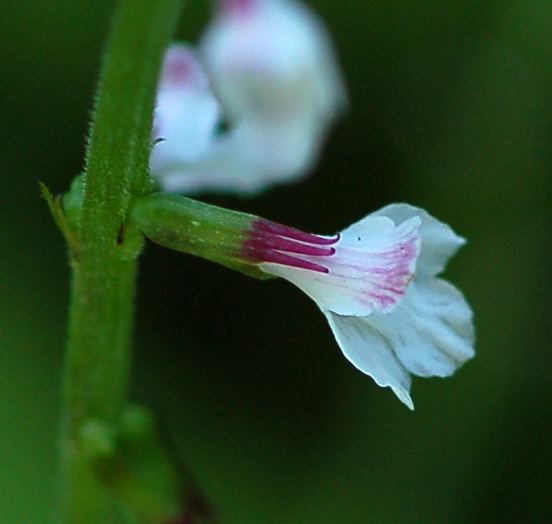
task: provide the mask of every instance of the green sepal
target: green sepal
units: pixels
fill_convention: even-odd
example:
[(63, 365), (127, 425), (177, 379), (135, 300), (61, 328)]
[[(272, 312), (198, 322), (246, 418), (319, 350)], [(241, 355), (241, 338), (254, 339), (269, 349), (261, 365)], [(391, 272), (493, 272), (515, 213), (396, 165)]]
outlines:
[(85, 187), (85, 180), (86, 176), (85, 173), (80, 173), (72, 181), (69, 191), (63, 195), (62, 200), (63, 208), (68, 221), (74, 231), (80, 231)]
[(77, 258), (79, 249), (78, 230), (74, 228), (71, 220), (67, 217), (62, 204), (62, 199), (59, 195), (54, 197), (46, 185), (40, 181), (38, 183), (42, 194), (46, 201), (56, 224), (60, 230), (66, 241), (73, 260)]

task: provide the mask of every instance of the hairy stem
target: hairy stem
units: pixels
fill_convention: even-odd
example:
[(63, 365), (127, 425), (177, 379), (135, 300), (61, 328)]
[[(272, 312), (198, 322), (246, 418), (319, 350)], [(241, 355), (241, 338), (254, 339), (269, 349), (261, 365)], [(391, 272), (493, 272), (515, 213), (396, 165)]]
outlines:
[(83, 421), (96, 419), (108, 424), (116, 424), (126, 401), (129, 370), (136, 263), (142, 243), (141, 233), (126, 223), (131, 201), (152, 192), (148, 164), (151, 145), (151, 120), (158, 73), (162, 57), (178, 17), (181, 0), (123, 0), (114, 21), (97, 93), (87, 152), (84, 189), (77, 231), (79, 250), (72, 255), (73, 276), (64, 382), (65, 399), (63, 437), (64, 505), (69, 522), (93, 522), (85, 516), (88, 506), (94, 506), (90, 493), (83, 493), (83, 460), (79, 454), (78, 437)]

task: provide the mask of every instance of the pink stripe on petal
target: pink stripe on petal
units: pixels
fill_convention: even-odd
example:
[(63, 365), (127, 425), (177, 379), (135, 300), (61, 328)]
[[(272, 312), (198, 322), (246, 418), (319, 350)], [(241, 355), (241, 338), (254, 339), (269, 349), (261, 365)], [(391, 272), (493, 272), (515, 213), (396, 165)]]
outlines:
[[(392, 307), (397, 303), (397, 299), (388, 295), (384, 295), (382, 294), (380, 295), (374, 294), (370, 296), (378, 302), (381, 309), (385, 310)], [(371, 300), (370, 303), (372, 303)]]
[(251, 247), (254, 247), (258, 249), (272, 249), (286, 252), (312, 256), (330, 256), (335, 254), (335, 248), (331, 247), (321, 247), (303, 243), (275, 236), (255, 236), (245, 241), (245, 243)]
[[(336, 243), (339, 239), (339, 234), (332, 238), (323, 237), (303, 232), (297, 229), (282, 225), (262, 219), (253, 221), (248, 237), (242, 242), (243, 255), (257, 262), (270, 262), (291, 267), (305, 269), (321, 273), (329, 273), (329, 268), (306, 259), (308, 257), (331, 257), (336, 253), (336, 249), (328, 246)], [(292, 256), (288, 254), (293, 253), (300, 256)]]
[(258, 219), (252, 223), (252, 231), (254, 235), (256, 231), (261, 231), (278, 235), (282, 237), (297, 240), (308, 243), (318, 245), (331, 245), (336, 243), (340, 238), (339, 233), (332, 237), (327, 237), (306, 233), (300, 230), (263, 219)]
[(254, 240), (248, 239), (242, 244), (242, 255), (256, 262), (268, 262), (306, 269), (310, 269), (314, 271), (326, 273), (329, 272), (328, 268), (301, 258), (289, 255), (284, 252), (268, 247), (263, 243), (259, 244)]

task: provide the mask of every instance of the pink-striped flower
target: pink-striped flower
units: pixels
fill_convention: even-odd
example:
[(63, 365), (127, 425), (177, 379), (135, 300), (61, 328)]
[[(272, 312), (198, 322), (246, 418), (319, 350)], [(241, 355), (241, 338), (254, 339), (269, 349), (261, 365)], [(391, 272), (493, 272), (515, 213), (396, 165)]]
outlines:
[(392, 204), (366, 217), (333, 237), (314, 235), (259, 219), (254, 221), (243, 246), (243, 256), (259, 264), (264, 272), (288, 279), (310, 296), (324, 313), (344, 354), (358, 369), (372, 377), (378, 385), (391, 387), (399, 399), (413, 410), (413, 404), (410, 395), (411, 375), (444, 377), (450, 375), (463, 363), (474, 355), (474, 332), (471, 309), (459, 291), (448, 282), (438, 277), (448, 260), (465, 241), (444, 224), (432, 217), (424, 210), (404, 204)]

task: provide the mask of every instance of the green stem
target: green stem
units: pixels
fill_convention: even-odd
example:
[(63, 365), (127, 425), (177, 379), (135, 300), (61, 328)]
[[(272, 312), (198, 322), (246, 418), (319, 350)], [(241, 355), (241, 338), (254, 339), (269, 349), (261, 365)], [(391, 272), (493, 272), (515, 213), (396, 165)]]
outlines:
[(129, 370), (136, 263), (142, 243), (141, 233), (126, 223), (131, 200), (152, 192), (148, 164), (151, 145), (151, 121), (156, 84), (163, 52), (168, 43), (177, 20), (181, 4), (181, 0), (123, 0), (114, 22), (97, 94), (87, 154), (84, 191), (78, 232), (79, 250), (72, 257), (73, 278), (64, 384), (65, 401), (63, 447), (65, 508), (69, 507), (69, 522), (83, 522), (84, 505), (79, 512), (78, 501), (90, 498), (86, 493), (78, 493), (83, 473), (77, 442), (79, 429), (85, 420), (96, 419), (116, 425), (126, 401)]

